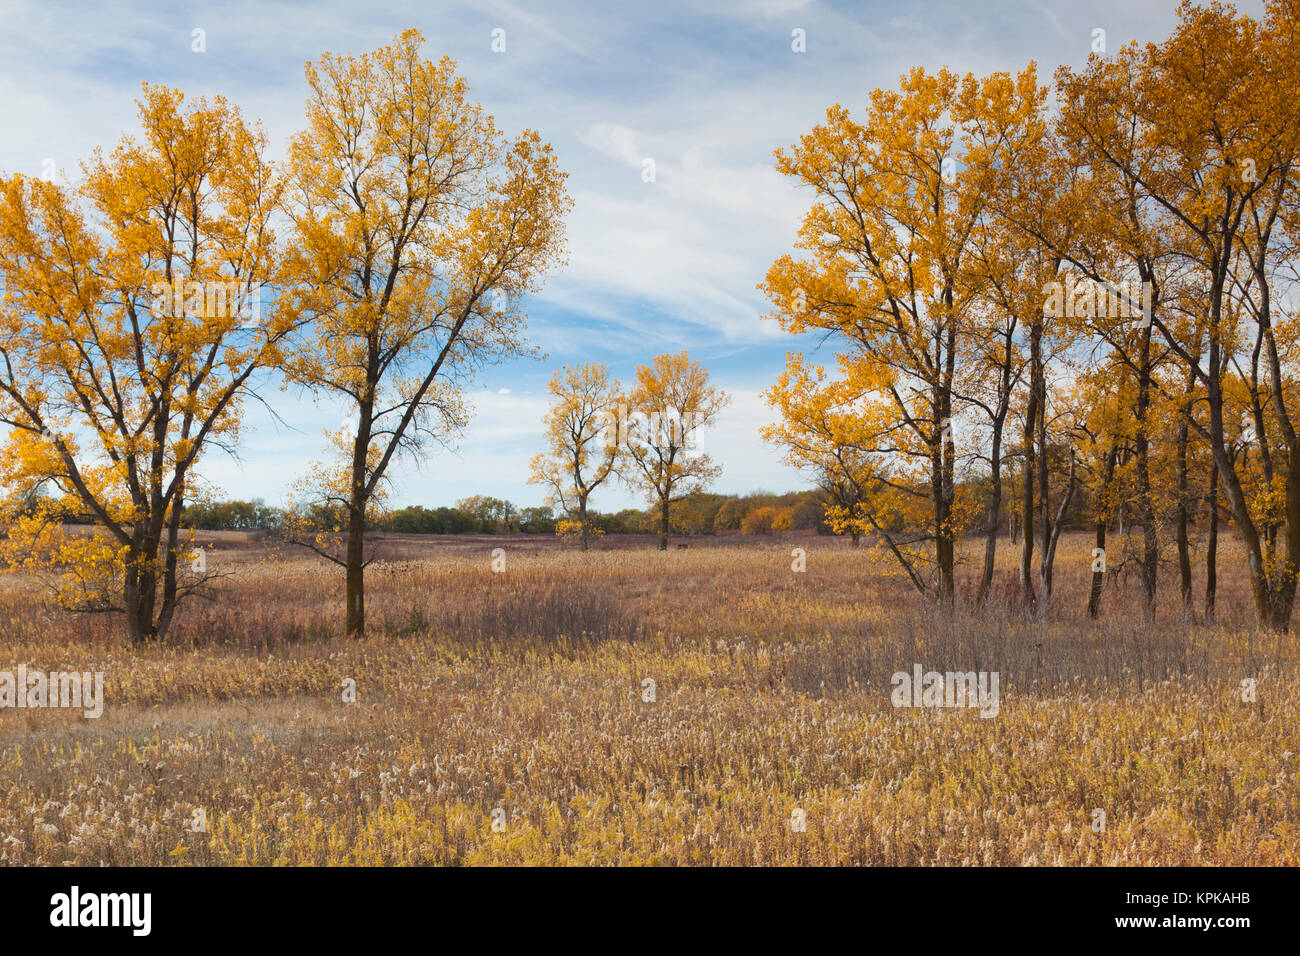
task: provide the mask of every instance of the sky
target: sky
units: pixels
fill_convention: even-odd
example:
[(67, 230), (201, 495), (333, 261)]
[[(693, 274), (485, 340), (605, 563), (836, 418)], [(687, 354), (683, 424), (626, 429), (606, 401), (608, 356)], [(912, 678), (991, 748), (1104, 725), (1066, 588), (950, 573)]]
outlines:
[[(541, 449), (547, 380), (564, 364), (600, 361), (625, 383), (657, 354), (688, 350), (732, 401), (699, 445), (724, 469), (713, 490), (731, 493), (809, 487), (758, 434), (774, 416), (759, 394), (776, 380), (789, 350), (802, 350), (820, 364), (834, 364), (830, 347), (782, 333), (757, 287), (773, 260), (790, 251), (812, 195), (775, 171), (772, 154), (810, 130), (836, 102), (860, 111), (872, 89), (893, 87), (911, 66), (979, 73), (1019, 70), (1032, 59), (1045, 79), (1059, 64), (1083, 65), (1101, 28), (1108, 47), (1163, 39), (1175, 23), (1173, 0), (897, 2), (824, 3), (781, 0), (626, 3), (594, 2), (282, 2), (83, 4), (0, 1), (0, 173), (76, 175), (80, 160), (138, 130), (135, 102), (142, 82), (172, 85), (193, 96), (222, 94), (264, 125), (276, 158), (301, 125), (307, 90), (302, 66), (322, 53), (359, 54), (386, 44), (409, 26), (424, 32), (428, 57), (451, 56), (479, 102), (508, 134), (535, 128), (555, 149), (575, 205), (567, 222), (567, 261), (527, 303), (528, 338), (545, 356), (484, 368), (469, 395), (475, 415), (456, 446), (394, 467), (392, 504), (445, 505), (472, 494), (493, 495), (526, 506), (542, 503), (544, 490), (527, 482), (529, 459)], [(328, 452), (324, 429), (337, 430), (346, 408), (273, 388), (264, 395), (276, 414), (249, 405), (236, 460), (217, 452), (205, 461), (203, 474), (218, 496), (280, 503), (293, 480)], [(605, 512), (644, 504), (638, 492), (615, 486), (598, 490), (592, 505)], [(1259, 16), (1261, 3), (1243, 2), (1238, 9)], [(654, 161), (654, 182), (642, 177), (647, 158)], [(195, 52), (197, 29), (206, 50)]]

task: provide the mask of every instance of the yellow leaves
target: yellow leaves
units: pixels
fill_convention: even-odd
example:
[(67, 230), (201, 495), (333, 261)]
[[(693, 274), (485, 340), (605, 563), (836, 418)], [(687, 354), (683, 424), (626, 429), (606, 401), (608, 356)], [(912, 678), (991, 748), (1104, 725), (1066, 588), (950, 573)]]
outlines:
[(543, 418), (546, 429), (546, 451), (536, 456), (530, 464), (529, 483), (540, 483), (549, 487), (554, 501), (567, 511), (582, 511), (591, 493), (614, 474), (620, 453), (622, 423), (618, 419), (619, 382), (609, 378), (608, 369), (602, 364), (589, 363), (579, 366), (566, 366), (555, 373), (548, 384), (548, 392), (556, 402)]
[(793, 509), (788, 507), (780, 508), (768, 506), (763, 506), (754, 509), (745, 516), (741, 523), (740, 529), (742, 533), (763, 535), (791, 530), (793, 526)]
[(647, 492), (651, 501), (661, 505), (673, 498), (702, 488), (722, 471), (706, 454), (691, 454), (689, 450), (701, 429), (713, 423), (730, 400), (724, 392), (710, 385), (707, 370), (684, 351), (656, 356), (650, 364), (636, 367), (637, 382), (627, 396), (628, 407), (636, 418), (629, 421), (626, 448), (630, 461), (629, 476)]
[[(45, 561), (57, 579), (60, 599), (79, 605), (119, 604), (125, 582), (147, 575), (136, 593), (143, 617), (151, 617), (164, 523), (183, 503), (189, 475), (210, 440), (232, 441), (251, 369), (274, 359), (286, 328), (278, 315), (254, 323), (240, 310), (276, 278), (273, 218), (281, 192), (274, 169), (262, 156), (266, 138), (221, 97), (189, 101), (177, 90), (145, 85), (139, 105), (143, 139), (125, 140), (109, 156), (97, 151), (75, 191), (16, 177), (0, 180), (0, 261), (5, 261), (5, 290), (0, 315), (0, 417), (17, 425), (10, 442), (16, 454), (2, 479), (11, 500), (45, 483), (60, 497), (39, 507), (45, 529), (28, 517), (17, 522), (21, 539), (32, 543), (30, 562)], [(103, 532), (61, 536), (53, 529), (64, 515), (92, 514)], [(58, 439), (33, 439), (44, 431)], [(146, 637), (153, 623), (141, 620)]]
[(303, 502), (333, 512), (372, 513), (382, 492), (383, 478), (393, 457), (454, 436), (469, 420), (460, 386), (477, 365), (533, 351), (524, 343), (521, 300), (559, 260), (563, 245), (563, 220), (570, 204), (553, 151), (531, 130), (509, 142), (479, 105), (469, 101), (469, 86), (448, 57), (435, 62), (422, 58), (423, 34), (410, 29), (382, 48), (359, 56), (325, 55), (307, 67), (306, 125), (290, 144), (289, 179), (294, 233), (283, 271), (280, 311), (288, 325), (300, 326), (282, 355), (289, 378), (316, 391), (337, 396), (354, 409), (350, 433), (334, 442), (341, 453), (337, 465), (317, 466), (299, 487)]
[(0, 464), (0, 483), (11, 495), (28, 493), (48, 480), (65, 477), (66, 469), (60, 446), (70, 454), (76, 456), (77, 446), (72, 436), (62, 437), (47, 428), (43, 433), (25, 429), (11, 429), (6, 439)]
[(822, 368), (808, 364), (800, 353), (791, 353), (778, 382), (763, 394), (764, 400), (781, 414), (781, 421), (760, 430), (765, 440), (785, 447), (787, 460), (792, 466), (819, 476), (833, 474), (863, 489), (879, 474), (891, 474), (900, 479), (919, 476), (915, 469), (924, 465), (910, 463), (893, 453), (900, 448), (920, 457), (928, 454), (929, 446), (920, 432), (901, 426), (893, 400), (885, 394), (891, 379), (882, 368), (841, 356), (841, 376), (831, 379)]
[[(393, 455), (454, 434), (469, 418), (457, 384), (477, 364), (531, 351), (522, 339), (521, 300), (561, 258), (569, 200), (553, 150), (532, 130), (509, 141), (468, 94), (468, 85), (446, 57), (436, 63), (421, 59), (419, 31), (407, 31), (388, 46), (360, 57), (324, 56), (306, 70), (311, 90), (304, 131), (294, 139), (285, 168), (267, 161), (267, 136), (222, 97), (189, 100), (178, 90), (145, 84), (138, 105), (143, 136), (91, 158), (75, 191), (18, 176), (0, 179), (0, 256), (5, 272), (0, 321), (5, 378), (0, 378), (0, 417), (33, 434), (52, 426), (68, 436), (64, 456), (23, 438), (4, 478), (9, 496), (24, 495), (46, 481), (104, 522), (116, 543), (130, 545), (127, 581), (156, 566), (167, 516), (182, 505), (193, 471), (212, 442), (233, 443), (252, 370), (273, 364), (307, 387), (340, 393), (356, 404), (355, 441), (335, 436), (346, 461), (339, 472), (323, 467), (311, 478), (325, 496), (353, 500), (363, 513), (383, 504), (382, 477)], [(292, 215), (294, 239), (282, 257), (273, 226), (284, 211)], [(171, 583), (139, 578), (141, 613), (149, 616), (156, 582), (170, 595)], [(101, 564), (86, 553), (87, 575), (103, 577)], [(278, 300), (262, 314), (260, 296), (273, 292)]]
[(806, 135), (791, 152), (778, 152), (777, 169), (813, 188), (817, 201), (804, 220), (797, 245), (811, 255), (799, 262), (786, 255), (773, 264), (762, 287), (776, 305), (782, 326), (795, 333), (809, 327), (835, 332), (884, 363), (903, 363), (913, 374), (932, 380), (938, 362), (927, 368), (915, 354), (938, 325), (958, 320), (970, 291), (960, 264), (975, 223), (981, 212), (979, 177), (957, 172), (981, 157), (954, 155), (959, 129), (949, 114), (957, 114), (958, 77), (944, 70), (933, 76), (917, 68), (904, 77), (900, 91), (874, 91), (864, 124), (856, 124), (842, 107), (827, 110), (827, 122)]
[(91, 527), (65, 526), (62, 521), (69, 503), (75, 505), (75, 499), (53, 502), (48, 499), (40, 499), (26, 511), (9, 511), (5, 537), (0, 543), (0, 553), (9, 569), (34, 574), (45, 582), (61, 606), (74, 609), (98, 609), (115, 605), (120, 599), (120, 592), (128, 558), (126, 549), (107, 535)]
[[(567, 538), (581, 537), (584, 532), (584, 525), (580, 520), (562, 519), (556, 522), (555, 531), (556, 537)], [(586, 533), (591, 536), (600, 536), (604, 534), (604, 529), (589, 523), (585, 529)]]

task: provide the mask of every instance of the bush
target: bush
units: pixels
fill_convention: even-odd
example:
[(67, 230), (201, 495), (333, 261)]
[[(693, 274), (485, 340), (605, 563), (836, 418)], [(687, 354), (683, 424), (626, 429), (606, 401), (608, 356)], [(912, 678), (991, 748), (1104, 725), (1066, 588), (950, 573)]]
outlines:
[(772, 520), (771, 529), (774, 532), (782, 532), (791, 530), (794, 526), (794, 509), (788, 507), (777, 510)]
[(744, 518), (748, 507), (744, 500), (736, 498), (731, 498), (726, 501), (717, 512), (714, 525), (715, 532), (730, 530), (740, 530)]
[(750, 511), (741, 522), (741, 532), (748, 535), (770, 535), (773, 531), (773, 525), (777, 515), (777, 510), (769, 506), (763, 506)]

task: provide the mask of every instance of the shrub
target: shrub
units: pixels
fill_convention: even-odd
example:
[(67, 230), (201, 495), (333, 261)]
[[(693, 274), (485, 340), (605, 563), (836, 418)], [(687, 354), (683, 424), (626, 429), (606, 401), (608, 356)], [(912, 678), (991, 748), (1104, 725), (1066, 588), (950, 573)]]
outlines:
[(755, 509), (745, 516), (741, 524), (741, 532), (748, 535), (770, 535), (773, 531), (773, 525), (777, 515), (777, 510), (769, 505)]

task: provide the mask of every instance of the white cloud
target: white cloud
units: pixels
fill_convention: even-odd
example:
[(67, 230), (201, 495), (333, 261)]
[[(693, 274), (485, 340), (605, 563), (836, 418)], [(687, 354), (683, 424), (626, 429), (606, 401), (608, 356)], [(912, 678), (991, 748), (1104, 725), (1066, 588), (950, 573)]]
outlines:
[(579, 141), (599, 153), (624, 163), (629, 166), (640, 167), (645, 156), (638, 144), (638, 134), (630, 128), (620, 124), (601, 122), (588, 127), (578, 134)]

